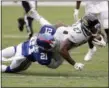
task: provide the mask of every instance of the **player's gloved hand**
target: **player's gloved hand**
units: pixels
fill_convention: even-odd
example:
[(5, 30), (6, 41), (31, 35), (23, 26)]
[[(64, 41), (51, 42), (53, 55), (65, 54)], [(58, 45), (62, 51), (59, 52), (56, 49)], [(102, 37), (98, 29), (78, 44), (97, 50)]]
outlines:
[(100, 35), (101, 39), (99, 40), (95, 38), (94, 39), (92, 42), (95, 46), (96, 45), (103, 47), (106, 46), (106, 42), (103, 37), (104, 36)]
[(80, 63), (75, 63), (74, 68), (77, 70), (82, 70), (84, 66), (84, 64)]
[(79, 10), (77, 9), (76, 9), (74, 11), (74, 19), (76, 22), (79, 18), (78, 17)]

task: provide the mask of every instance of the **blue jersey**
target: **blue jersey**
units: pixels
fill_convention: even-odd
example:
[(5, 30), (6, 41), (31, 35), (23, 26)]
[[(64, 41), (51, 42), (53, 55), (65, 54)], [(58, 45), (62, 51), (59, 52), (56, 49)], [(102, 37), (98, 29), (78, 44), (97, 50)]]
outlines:
[(39, 32), (40, 34), (45, 33), (51, 33), (49, 34), (54, 35), (56, 31), (56, 30), (53, 26), (49, 25), (46, 25), (42, 26)]
[[(52, 52), (48, 51), (50, 52), (45, 52), (45, 51), (38, 47), (36, 40), (37, 40), (37, 36), (32, 37), (30, 40), (29, 40), (23, 43), (22, 46), (22, 55), (26, 57), (31, 61), (36, 61), (41, 64), (44, 65), (48, 65), (51, 61), (52, 56)], [(55, 28), (51, 27), (53, 26), (48, 26), (46, 25), (41, 28), (39, 33), (46, 33), (47, 32), (51, 34), (52, 35), (54, 35), (55, 31), (56, 32)]]

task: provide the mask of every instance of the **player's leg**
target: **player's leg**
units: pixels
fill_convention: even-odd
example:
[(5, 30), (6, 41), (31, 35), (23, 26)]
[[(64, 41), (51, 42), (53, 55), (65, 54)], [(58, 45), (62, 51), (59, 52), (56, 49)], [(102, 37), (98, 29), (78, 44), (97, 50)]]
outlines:
[(34, 18), (33, 18), (29, 16), (28, 15), (30, 10), (33, 9), (35, 10), (37, 5), (36, 2), (38, 1), (22, 1), (22, 5), (25, 10), (25, 14), (26, 13), (24, 17), (24, 22), (25, 20), (26, 27), (28, 34), (29, 38), (33, 35), (33, 31), (32, 24)]
[(33, 8), (35, 9), (36, 3), (35, 5), (35, 1), (22, 1), (22, 5), (25, 11), (25, 14), (24, 18), (19, 18), (18, 20), (19, 26), (19, 30), (22, 31), (23, 31), (24, 24), (26, 25), (27, 31), (30, 38), (33, 34), (33, 30), (32, 25), (33, 18), (28, 16), (29, 11)]
[(4, 49), (1, 51), (0, 50), (1, 54), (1, 57), (2, 61), (11, 61), (15, 58), (12, 57), (16, 55), (21, 55), (22, 53), (22, 43), (20, 43), (20, 44), (16, 46), (12, 46)]
[(31, 62), (26, 58), (22, 56), (15, 56), (14, 58), (13, 56), (13, 60), (9, 66), (5, 65), (2, 65), (2, 72), (10, 73), (14, 73), (22, 71), (27, 69), (31, 64)]
[(89, 49), (87, 53), (84, 58), (85, 61), (87, 61), (91, 60), (96, 51), (96, 48), (92, 42), (92, 39), (89, 39), (88, 43)]
[[(22, 17), (18, 19), (18, 23), (19, 25), (18, 26), (20, 31), (23, 31), (24, 27), (23, 29), (25, 22), (24, 17)], [(26, 1), (21, 1), (22, 5), (23, 9), (24, 7), (25, 13), (26, 14), (29, 12), (30, 8), (29, 3)]]
[(39, 22), (42, 26), (45, 25), (51, 25), (48, 21), (41, 16), (40, 16), (38, 12), (36, 11), (34, 2), (36, 3), (38, 2), (33, 1), (28, 1), (31, 8), (29, 12), (28, 11), (28, 16), (34, 19)]
[(34, 32), (33, 31), (32, 25), (33, 19), (34, 18), (29, 17), (26, 15), (25, 14), (24, 19), (27, 31), (29, 38), (29, 40), (32, 36)]
[[(84, 60), (87, 61), (91, 60), (96, 51), (98, 49), (94, 46), (94, 44), (92, 43), (92, 39), (90, 39), (88, 40), (88, 47), (89, 47), (87, 54), (85, 55)], [(86, 11), (86, 14), (91, 13), (94, 14), (99, 19), (99, 16), (100, 14), (99, 13), (95, 13), (96, 11), (94, 11), (94, 13), (92, 13), (93, 11), (92, 12), (88, 10), (88, 11)]]
[(7, 48), (6, 48), (0, 51), (1, 56), (0, 57), (2, 61), (11, 61), (12, 60), (11, 57), (15, 55), (16, 51), (16, 47), (12, 46)]
[(51, 23), (49, 23), (46, 19), (39, 15), (39, 14), (36, 10), (32, 9), (31, 8), (29, 16), (33, 18), (41, 24), (41, 26), (46, 25), (51, 25)]
[[(31, 28), (32, 19), (33, 19), (37, 21), (41, 24), (42, 27), (43, 25), (51, 25), (51, 23), (50, 23), (45, 19), (43, 17), (39, 15), (39, 13), (36, 11), (36, 9), (35, 9), (35, 4), (34, 5), (35, 1), (25, 1), (28, 2), (28, 6), (30, 6), (31, 7), (26, 10), (26, 12), (28, 12), (27, 14), (27, 16), (25, 15), (25, 19), (24, 19), (27, 24), (30, 25)], [(33, 18), (31, 19), (31, 18)], [(29, 19), (27, 20), (27, 19)], [(28, 21), (28, 20), (30, 20)], [(29, 22), (30, 21), (30, 23)], [(24, 5), (23, 5), (24, 6)], [(28, 11), (29, 11), (29, 12)], [(29, 18), (28, 18), (29, 17)]]

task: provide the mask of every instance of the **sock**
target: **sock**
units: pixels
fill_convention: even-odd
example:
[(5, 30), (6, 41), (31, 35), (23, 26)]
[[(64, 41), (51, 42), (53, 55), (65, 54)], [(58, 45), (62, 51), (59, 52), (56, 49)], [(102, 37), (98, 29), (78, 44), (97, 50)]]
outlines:
[(28, 25), (31, 31), (31, 33), (33, 33), (32, 22), (33, 22), (33, 18), (29, 17), (27, 17), (28, 23)]
[(25, 25), (26, 23), (27, 32), (30, 32), (31, 31), (29, 25), (27, 18), (27, 15), (25, 15), (24, 17)]
[(92, 39), (91, 37), (88, 41), (88, 45), (90, 49), (93, 49), (94, 47), (93, 42), (92, 44)]

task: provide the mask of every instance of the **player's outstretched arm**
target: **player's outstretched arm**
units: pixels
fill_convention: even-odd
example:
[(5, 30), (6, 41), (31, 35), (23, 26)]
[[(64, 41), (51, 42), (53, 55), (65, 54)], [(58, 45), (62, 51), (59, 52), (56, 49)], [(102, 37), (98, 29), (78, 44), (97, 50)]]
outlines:
[(64, 42), (65, 43), (61, 43), (63, 44), (61, 48), (60, 53), (63, 57), (65, 59), (72, 65), (73, 65), (76, 70), (80, 70), (84, 68), (82, 67), (85, 66), (81, 63), (76, 63), (74, 59), (72, 59), (68, 51), (73, 47), (74, 43), (70, 42), (67, 38)]

